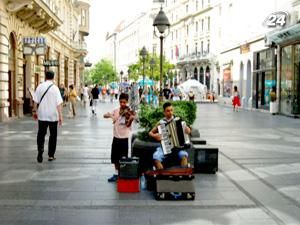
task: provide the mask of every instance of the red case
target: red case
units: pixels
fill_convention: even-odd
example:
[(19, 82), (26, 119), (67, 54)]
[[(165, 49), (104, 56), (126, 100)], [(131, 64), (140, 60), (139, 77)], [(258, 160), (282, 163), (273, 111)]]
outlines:
[(139, 178), (137, 179), (124, 179), (118, 178), (117, 183), (117, 191), (121, 193), (133, 193), (140, 192), (140, 183)]

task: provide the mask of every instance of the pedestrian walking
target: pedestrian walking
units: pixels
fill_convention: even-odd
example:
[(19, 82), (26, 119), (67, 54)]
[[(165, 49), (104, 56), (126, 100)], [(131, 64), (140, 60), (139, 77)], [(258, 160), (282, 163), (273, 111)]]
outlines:
[(233, 106), (233, 111), (237, 111), (236, 112), (238, 111), (238, 107), (239, 107), (241, 106), (240, 101), (240, 97), (237, 86), (234, 86), (233, 98), (232, 102)]
[(107, 90), (105, 86), (103, 86), (102, 89), (102, 101), (105, 102), (107, 93)]
[(91, 92), (92, 96), (92, 115), (95, 116), (96, 116), (96, 109), (99, 98), (99, 93), (100, 95), (99, 90), (97, 83), (94, 88), (93, 88)]
[(83, 99), (84, 107), (86, 107), (86, 105), (89, 99), (89, 89), (87, 84), (85, 84), (85, 87), (83, 89)]
[(118, 99), (119, 89), (117, 88), (114, 89), (115, 100), (117, 100)]
[(54, 77), (54, 72), (50, 71), (46, 71), (45, 78), (46, 76), (46, 81), (40, 84), (37, 88), (33, 96), (34, 103), (33, 110), (33, 118), (38, 121), (37, 147), (38, 152), (37, 159), (38, 163), (43, 163), (43, 157), (45, 137), (49, 126), (50, 134), (48, 146), (48, 161), (52, 161), (56, 159), (55, 156), (57, 140), (57, 126), (62, 124), (62, 106), (63, 100), (59, 88), (55, 85), (53, 81)]
[(113, 140), (111, 150), (111, 163), (114, 164), (116, 172), (113, 176), (108, 179), (108, 182), (113, 182), (117, 181), (117, 176), (119, 168), (119, 161), (123, 156), (128, 157), (128, 145), (129, 137), (131, 134), (131, 124), (134, 119), (134, 115), (127, 105), (129, 96), (125, 93), (121, 93), (119, 98), (119, 102), (120, 106), (116, 109), (111, 112), (104, 114), (104, 118), (111, 118), (113, 121)]
[(63, 106), (66, 106), (66, 101), (67, 97), (66, 99), (67, 92), (65, 86), (64, 88), (64, 84), (61, 84), (59, 88), (60, 93), (63, 100)]
[(76, 114), (76, 108), (77, 94), (75, 89), (73, 85), (69, 85), (69, 116), (75, 118)]

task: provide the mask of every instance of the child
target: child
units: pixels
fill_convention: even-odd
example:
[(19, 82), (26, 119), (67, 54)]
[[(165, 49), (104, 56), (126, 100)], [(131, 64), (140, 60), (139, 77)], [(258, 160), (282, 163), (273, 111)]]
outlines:
[(128, 105), (127, 107), (128, 101), (128, 94), (123, 93), (121, 94), (120, 95), (119, 100), (120, 108), (115, 109), (113, 112), (104, 114), (104, 118), (111, 118), (113, 121), (113, 135), (114, 135), (112, 144), (111, 153), (111, 161), (115, 166), (116, 172), (113, 176), (108, 179), (108, 182), (114, 182), (116, 181), (118, 177), (117, 173), (119, 168), (119, 161), (123, 156), (127, 157), (128, 155), (128, 140), (129, 136), (131, 133), (131, 126), (132, 122), (134, 119), (134, 113), (130, 111)]
[[(162, 169), (164, 168), (162, 163), (167, 158), (174, 161), (175, 160), (180, 159), (180, 164), (183, 168), (188, 166), (188, 153), (184, 150), (172, 150), (172, 153), (165, 156), (161, 147), (158, 147), (156, 151), (154, 152), (153, 157), (154, 162), (156, 169)], [(167, 123), (173, 120), (174, 119), (173, 110), (172, 104), (169, 102), (167, 102), (163, 104), (164, 118), (160, 120), (159, 124), (163, 123)], [(149, 136), (153, 138), (158, 141), (161, 141), (161, 134), (158, 133), (158, 126), (156, 126), (149, 132)], [(184, 132), (187, 134), (191, 134), (191, 129), (187, 126)]]

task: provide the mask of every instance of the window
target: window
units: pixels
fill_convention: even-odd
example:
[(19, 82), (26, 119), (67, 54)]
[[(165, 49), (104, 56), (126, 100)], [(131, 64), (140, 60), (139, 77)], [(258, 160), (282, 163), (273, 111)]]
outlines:
[(188, 13), (189, 8), (187, 3), (186, 8), (186, 13)]
[(176, 35), (175, 34), (176, 37), (176, 41), (178, 38), (178, 30), (175, 31)]
[(207, 26), (208, 32), (210, 29), (210, 17), (208, 17)]
[(201, 55), (203, 55), (203, 41), (201, 41)]
[(196, 11), (198, 11), (198, 0), (196, 0)]
[(189, 25), (187, 25), (186, 28), (186, 33), (188, 37), (189, 34)]
[(201, 22), (201, 29), (203, 33), (204, 30), (204, 19), (202, 19)]
[(171, 49), (171, 58), (173, 61), (173, 49)]
[(202, 8), (204, 8), (204, 0), (202, 0)]
[(196, 21), (195, 26), (195, 30), (197, 34), (198, 32), (198, 21)]
[(198, 48), (197, 50), (198, 46), (197, 47), (198, 43), (196, 41), (195, 46), (195, 52), (196, 56), (197, 54)]
[(207, 53), (211, 52), (210, 51), (210, 40), (208, 40), (207, 43)]
[(186, 45), (186, 55), (190, 54), (189, 53), (189, 47), (190, 46)]
[(173, 42), (173, 32), (171, 32), (171, 38)]

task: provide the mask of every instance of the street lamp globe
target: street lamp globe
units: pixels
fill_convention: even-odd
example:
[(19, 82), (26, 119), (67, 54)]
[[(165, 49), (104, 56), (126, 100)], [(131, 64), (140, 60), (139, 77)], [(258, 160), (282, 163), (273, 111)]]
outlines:
[(154, 58), (151, 58), (149, 63), (151, 68), (153, 68), (155, 66), (156, 62)]
[[(161, 7), (159, 12), (155, 18), (153, 23), (154, 29), (154, 35), (159, 38), (160, 38), (160, 89), (159, 102), (162, 102), (163, 98), (162, 89), (163, 71), (163, 39), (169, 34), (170, 28), (170, 23), (166, 15)], [(159, 37), (156, 33), (156, 27), (160, 34)], [(168, 32), (165, 33), (165, 32), (168, 28)]]
[(123, 74), (124, 74), (122, 70), (120, 72), (121, 81), (122, 83), (122, 78)]
[(156, 26), (160, 34), (162, 34), (167, 30), (165, 29), (169, 29), (170, 25), (170, 23), (165, 13), (162, 8), (161, 8), (159, 12), (155, 18), (153, 24), (154, 28), (154, 30)]
[(140, 55), (143, 59), (143, 61), (146, 57), (148, 53), (144, 45), (141, 51), (140, 50)]

